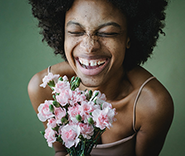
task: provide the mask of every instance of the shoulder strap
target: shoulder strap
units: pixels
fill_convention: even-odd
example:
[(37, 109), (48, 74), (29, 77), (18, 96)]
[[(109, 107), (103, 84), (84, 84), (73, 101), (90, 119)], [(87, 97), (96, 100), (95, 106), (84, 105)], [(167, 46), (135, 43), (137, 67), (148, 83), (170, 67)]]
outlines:
[(51, 66), (49, 66), (48, 69), (48, 74), (51, 73)]
[(133, 129), (136, 133), (135, 125), (136, 119), (136, 105), (137, 103), (142, 90), (147, 83), (151, 80), (155, 78), (156, 77), (151, 76), (153, 77), (148, 78), (141, 86), (138, 92), (134, 102), (133, 111)]

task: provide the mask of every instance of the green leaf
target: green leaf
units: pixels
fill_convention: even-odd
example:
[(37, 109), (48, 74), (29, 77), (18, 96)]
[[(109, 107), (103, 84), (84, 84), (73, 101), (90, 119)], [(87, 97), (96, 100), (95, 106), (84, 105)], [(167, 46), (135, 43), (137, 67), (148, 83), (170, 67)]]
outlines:
[(50, 81), (49, 80), (48, 85), (50, 88), (55, 87), (55, 83), (53, 79), (52, 81)]
[(81, 115), (77, 114), (79, 115), (76, 115), (76, 119), (80, 122), (82, 119)]
[(61, 77), (60, 76), (58, 80), (63, 81), (63, 78)]
[(60, 107), (60, 103), (56, 101), (53, 101), (53, 105), (58, 108)]
[(52, 104), (50, 105), (49, 106), (49, 110), (53, 113), (54, 112), (54, 108)]
[(90, 124), (94, 124), (94, 122), (92, 118), (90, 118), (92, 117), (88, 118), (88, 123)]
[(45, 133), (45, 131), (40, 131), (40, 132), (43, 136)]
[(89, 100), (92, 96), (92, 90), (89, 90)]

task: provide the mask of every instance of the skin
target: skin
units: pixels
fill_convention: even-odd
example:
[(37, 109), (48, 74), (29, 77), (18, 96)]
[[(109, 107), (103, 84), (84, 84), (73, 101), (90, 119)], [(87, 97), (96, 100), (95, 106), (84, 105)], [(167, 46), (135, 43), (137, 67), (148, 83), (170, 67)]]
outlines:
[[(53, 74), (67, 75), (70, 79), (74, 75), (80, 76), (82, 82), (79, 88), (83, 90), (86, 88), (94, 90), (99, 90), (107, 95), (107, 101), (111, 103), (118, 113), (116, 116), (117, 120), (111, 129), (107, 129), (102, 135), (100, 143), (109, 143), (117, 141), (134, 134), (133, 125), (133, 105), (140, 86), (152, 75), (142, 67), (138, 66), (129, 71), (125, 71), (122, 65), (124, 60), (125, 52), (126, 48), (129, 48), (129, 36), (127, 36), (127, 21), (125, 16), (116, 8), (105, 1), (87, 0), (76, 0), (70, 10), (66, 13), (65, 28), (65, 52), (68, 62), (63, 62), (52, 66), (51, 70)], [(140, 156), (157, 156), (162, 148), (173, 117), (173, 102), (168, 92), (164, 87), (157, 79), (153, 79), (145, 85), (137, 103), (136, 112), (136, 119), (135, 128), (137, 131), (135, 147), (135, 155)], [(28, 92), (34, 109), (38, 114), (37, 107), (46, 99), (52, 99), (51, 90), (48, 86), (44, 89), (38, 86), (42, 83), (42, 79), (47, 73), (47, 69), (46, 69), (34, 75), (28, 86)], [(100, 60), (105, 62), (99, 69), (90, 69), (84, 71), (83, 67), (79, 64), (79, 59), (97, 62)], [(60, 143), (56, 142), (53, 145), (56, 152), (55, 156), (59, 156), (66, 155), (65, 148)], [(46, 123), (43, 124), (46, 128)]]

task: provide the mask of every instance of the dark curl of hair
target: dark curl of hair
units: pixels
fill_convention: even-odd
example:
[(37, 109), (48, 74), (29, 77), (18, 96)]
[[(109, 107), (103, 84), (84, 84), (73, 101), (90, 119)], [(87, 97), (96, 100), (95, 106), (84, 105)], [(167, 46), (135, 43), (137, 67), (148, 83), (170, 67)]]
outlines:
[[(126, 69), (130, 69), (147, 61), (147, 59), (152, 53), (153, 49), (156, 45), (157, 39), (159, 38), (159, 34), (165, 34), (162, 30), (164, 27), (165, 13), (164, 11), (167, 5), (167, 0), (106, 0), (111, 3), (119, 9), (126, 15), (128, 23), (128, 34), (130, 38), (130, 48), (126, 50), (125, 60), (124, 61), (124, 65)], [(66, 57), (64, 51), (64, 27), (66, 10), (67, 12), (73, 4), (74, 0), (29, 0), (29, 2), (32, 6), (32, 12), (35, 17), (39, 20), (39, 25), (38, 25), (41, 29), (41, 34), (43, 34), (43, 41), (46, 41), (50, 47), (54, 48), (54, 54), (61, 54), (66, 61)]]

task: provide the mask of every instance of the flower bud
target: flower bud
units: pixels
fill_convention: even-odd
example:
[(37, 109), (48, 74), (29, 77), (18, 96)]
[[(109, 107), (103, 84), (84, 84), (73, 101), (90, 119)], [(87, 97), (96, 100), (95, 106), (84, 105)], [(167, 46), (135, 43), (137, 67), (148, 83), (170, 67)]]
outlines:
[(85, 138), (81, 135), (80, 134), (78, 138), (82, 140)]
[(54, 95), (52, 95), (53, 99), (57, 100), (56, 99), (56, 96)]
[(94, 122), (92, 118), (88, 118), (88, 123), (90, 124), (94, 124)]
[(70, 83), (72, 83), (74, 81), (75, 77), (74, 75), (71, 79)]
[(92, 90), (89, 90), (89, 100), (92, 96)]
[(95, 97), (98, 96), (99, 92), (96, 92), (95, 95)]
[(48, 85), (50, 88), (55, 87), (55, 83), (53, 79), (52, 81), (50, 81), (49, 80)]
[(58, 108), (59, 106), (60, 108), (60, 103), (56, 102), (58, 101), (53, 101), (53, 105)]
[(73, 92), (76, 88), (75, 83), (72, 83), (71, 85), (71, 89)]
[(49, 110), (53, 113), (54, 112), (54, 108), (52, 104), (50, 105), (49, 106)]
[(64, 116), (62, 119), (61, 117), (61, 122), (65, 124), (66, 122), (67, 124), (67, 120)]
[(43, 136), (45, 133), (45, 131), (40, 131), (40, 132)]
[(57, 127), (52, 128), (52, 130), (57, 131), (58, 131), (59, 127), (60, 126), (55, 126)]
[(58, 80), (63, 81), (63, 78), (61, 77), (60, 76)]
[(75, 82), (76, 88), (79, 87), (81, 80), (79, 77), (76, 77)]
[(91, 100), (92, 101), (98, 96), (99, 92), (96, 92), (94, 96)]
[(76, 114), (76, 119), (80, 122), (82, 119), (82, 117), (78, 114), (77, 116)]

